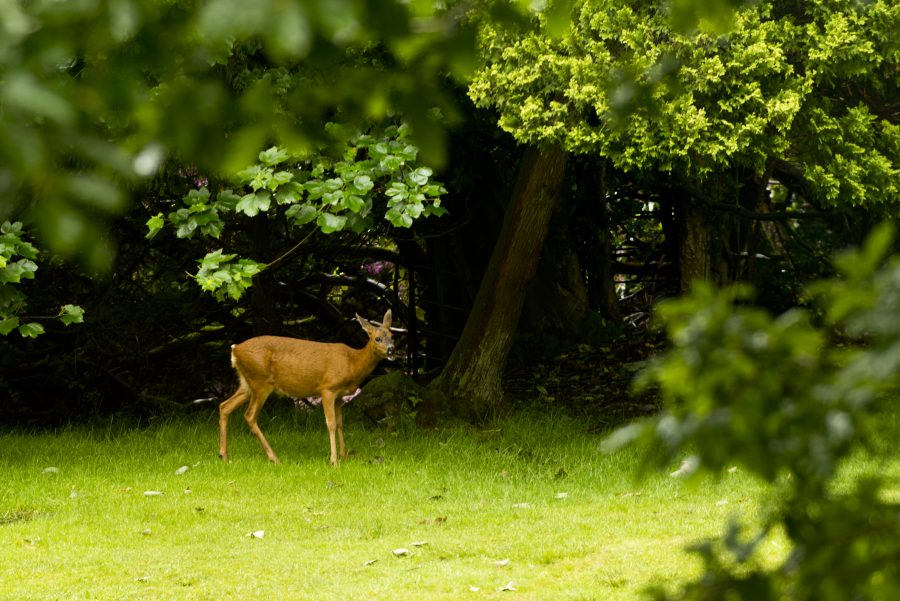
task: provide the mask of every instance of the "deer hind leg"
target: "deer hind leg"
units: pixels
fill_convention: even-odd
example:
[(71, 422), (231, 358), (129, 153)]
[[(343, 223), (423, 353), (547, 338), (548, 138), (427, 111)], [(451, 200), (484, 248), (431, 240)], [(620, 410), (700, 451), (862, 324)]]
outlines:
[(231, 397), (221, 403), (219, 407), (220, 415), (219, 423), (220, 427), (220, 432), (219, 455), (223, 460), (227, 460), (227, 432), (229, 416), (236, 409), (245, 403), (250, 397), (250, 389), (242, 378), (239, 387)]
[(259, 427), (257, 421), (259, 413), (268, 397), (274, 389), (270, 384), (264, 384), (256, 386), (249, 384), (250, 394), (250, 402), (244, 414), (245, 419), (251, 431), (257, 438), (261, 444), (269, 460), (277, 465), (280, 461)]
[[(335, 467), (338, 462), (337, 456), (336, 433), (339, 411), (336, 406), (337, 395), (331, 391), (324, 391), (322, 395), (322, 404), (325, 415), (326, 423), (329, 432), (330, 444), (330, 463)], [(341, 446), (343, 449), (343, 437), (341, 432)]]

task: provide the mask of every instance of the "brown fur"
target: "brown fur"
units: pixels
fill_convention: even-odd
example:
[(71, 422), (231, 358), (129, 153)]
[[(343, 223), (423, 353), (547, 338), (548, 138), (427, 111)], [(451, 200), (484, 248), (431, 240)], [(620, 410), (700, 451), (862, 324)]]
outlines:
[(342, 458), (347, 457), (343, 434), (341, 397), (353, 395), (380, 360), (393, 354), (393, 343), (390, 328), (392, 316), (388, 309), (380, 326), (356, 316), (360, 324), (369, 335), (369, 341), (363, 349), (355, 349), (340, 343), (325, 343), (284, 337), (268, 336), (255, 337), (232, 347), (231, 363), (239, 375), (240, 384), (234, 394), (220, 405), (220, 457), (227, 459), (227, 428), (229, 415), (240, 406), (250, 401), (244, 415), (250, 429), (260, 442), (270, 461), (280, 463), (278, 458), (257, 424), (259, 412), (270, 394), (275, 391), (294, 397), (321, 397), (329, 432), (331, 449), (331, 464), (337, 465), (339, 451)]

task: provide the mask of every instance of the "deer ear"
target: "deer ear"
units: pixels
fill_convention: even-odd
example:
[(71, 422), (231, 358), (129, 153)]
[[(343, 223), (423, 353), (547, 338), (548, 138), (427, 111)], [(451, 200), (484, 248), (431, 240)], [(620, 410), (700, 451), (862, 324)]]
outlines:
[(367, 331), (371, 328), (371, 324), (368, 321), (357, 314), (355, 314), (355, 316), (361, 326)]
[(384, 316), (382, 324), (382, 327), (387, 328), (391, 327), (392, 319), (392, 313), (391, 309), (388, 309)]

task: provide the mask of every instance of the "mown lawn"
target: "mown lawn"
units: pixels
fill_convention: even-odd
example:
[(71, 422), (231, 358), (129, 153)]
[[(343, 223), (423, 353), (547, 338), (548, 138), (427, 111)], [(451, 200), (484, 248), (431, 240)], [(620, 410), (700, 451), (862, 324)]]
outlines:
[[(261, 419), (261, 425), (284, 463), (271, 466), (240, 418), (232, 419), (231, 463), (217, 460), (217, 427), (212, 417), (170, 422), (143, 429), (74, 427), (55, 433), (0, 433), (0, 599), (170, 599), (174, 600), (279, 599), (636, 599), (650, 585), (672, 586), (698, 573), (699, 563), (683, 549), (692, 541), (719, 533), (730, 516), (751, 521), (759, 517), (766, 488), (738, 470), (717, 481), (707, 478), (689, 483), (662, 473), (638, 484), (632, 478), (636, 458), (627, 454), (607, 456), (599, 451), (600, 438), (565, 417), (517, 416), (489, 432), (463, 426), (393, 435), (349, 422), (346, 435), (353, 457), (335, 470), (327, 464), (328, 442), (320, 413)], [(774, 561), (787, 551), (776, 537), (765, 548)]]

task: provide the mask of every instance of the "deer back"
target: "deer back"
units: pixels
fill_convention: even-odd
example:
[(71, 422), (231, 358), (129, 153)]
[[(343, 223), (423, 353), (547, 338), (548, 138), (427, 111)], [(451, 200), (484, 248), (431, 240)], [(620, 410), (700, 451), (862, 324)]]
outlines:
[(248, 340), (232, 348), (232, 365), (248, 383), (266, 382), (278, 390), (291, 396), (300, 397), (321, 395), (323, 391), (330, 390), (341, 394), (346, 390), (355, 390), (360, 382), (373, 370), (377, 360), (367, 360), (367, 355), (371, 355), (368, 348), (357, 350), (341, 343), (325, 343), (277, 336), (261, 336)]

